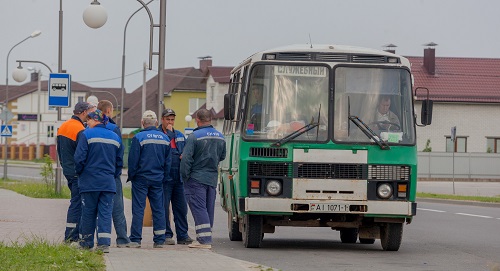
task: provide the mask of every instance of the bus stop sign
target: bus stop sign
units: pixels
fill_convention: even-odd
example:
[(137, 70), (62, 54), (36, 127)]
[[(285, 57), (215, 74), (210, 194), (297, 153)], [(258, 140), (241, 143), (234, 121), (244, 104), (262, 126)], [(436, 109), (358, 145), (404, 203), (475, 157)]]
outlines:
[(48, 91), (49, 95), (48, 104), (49, 107), (71, 107), (71, 101), (70, 99), (71, 95), (71, 75), (64, 73), (51, 73), (49, 78), (48, 85)]

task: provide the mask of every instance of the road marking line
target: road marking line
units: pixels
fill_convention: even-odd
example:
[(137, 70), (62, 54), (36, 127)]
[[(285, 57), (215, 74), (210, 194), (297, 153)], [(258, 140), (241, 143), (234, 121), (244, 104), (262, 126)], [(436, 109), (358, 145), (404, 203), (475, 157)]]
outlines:
[(416, 208), (419, 210), (426, 211), (436, 212), (443, 213), (447, 211), (438, 210), (430, 209), (420, 208)]
[(487, 218), (492, 218), (494, 217), (488, 216), (476, 215), (472, 214), (462, 213), (456, 213), (454, 214), (461, 215), (474, 217)]

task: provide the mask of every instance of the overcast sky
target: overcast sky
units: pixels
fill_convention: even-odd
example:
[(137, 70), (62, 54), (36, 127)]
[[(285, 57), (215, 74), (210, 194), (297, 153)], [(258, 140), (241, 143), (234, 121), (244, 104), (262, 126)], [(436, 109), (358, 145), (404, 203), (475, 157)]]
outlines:
[[(209, 55), (213, 57), (213, 66), (234, 66), (247, 57), (258, 51), (291, 44), (309, 43), (309, 35), (313, 44), (343, 44), (382, 49), (385, 44), (392, 43), (398, 46), (396, 50), (398, 54), (409, 56), (422, 56), (425, 43), (432, 42), (439, 44), (436, 48), (436, 56), (500, 58), (500, 15), (500, 1), (496, 0), (298, 0), (167, 0), (166, 68), (199, 67), (198, 57)], [(94, 87), (120, 87), (121, 63), (123, 44), (123, 33), (126, 21), (134, 11), (141, 7), (139, 2), (132, 0), (100, 0), (101, 5), (108, 11), (108, 21), (102, 28), (92, 29), (83, 24), (82, 13), (92, 0), (64, 0), (63, 41), (63, 66), (72, 76), (72, 80)], [(6, 60), (9, 49), (37, 29), (42, 31), (42, 35), (24, 42), (13, 50), (9, 59), (9, 84), (16, 85), (11, 75), (16, 66), (15, 60), (21, 59), (43, 61), (57, 73), (59, 0), (4, 0), (0, 12), (0, 71), (1, 85), (5, 84)], [(143, 9), (131, 19), (128, 27), (126, 45), (126, 72), (125, 87), (129, 93), (142, 84), (142, 65), (148, 60), (149, 32), (149, 18)], [(159, 0), (155, 0), (150, 5), (155, 24), (159, 23)], [(158, 58), (153, 56), (153, 70), (147, 72), (148, 79), (157, 74)], [(158, 33), (155, 32), (154, 50), (158, 51)], [(47, 75), (49, 71), (41, 65), (25, 64), (38, 67)]]

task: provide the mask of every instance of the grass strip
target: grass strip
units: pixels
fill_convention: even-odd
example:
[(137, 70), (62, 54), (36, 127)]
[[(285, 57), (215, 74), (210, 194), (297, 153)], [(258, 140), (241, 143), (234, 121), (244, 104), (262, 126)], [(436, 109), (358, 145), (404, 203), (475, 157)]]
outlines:
[(421, 192), (417, 192), (417, 198), (424, 198), (445, 199), (455, 200), (468, 201), (474, 201), (478, 202), (495, 203), (500, 203), (500, 196), (495, 197), (475, 196), (450, 195), (446, 194), (425, 193)]
[(88, 250), (82, 250), (71, 247), (65, 244), (54, 244), (37, 237), (35, 237), (30, 240), (25, 240), (25, 242), (14, 242), (8, 245), (0, 241), (0, 256), (1, 270), (99, 270), (106, 270), (105, 262), (101, 251), (95, 252)]
[(55, 192), (55, 186), (49, 186), (44, 183), (30, 182), (13, 181), (7, 180), (9, 181), (0, 181), (0, 188), (8, 189), (23, 195), (34, 198), (39, 198), (62, 199), (70, 199), (70, 193), (69, 188), (65, 186), (61, 187), (61, 193), (59, 194)]

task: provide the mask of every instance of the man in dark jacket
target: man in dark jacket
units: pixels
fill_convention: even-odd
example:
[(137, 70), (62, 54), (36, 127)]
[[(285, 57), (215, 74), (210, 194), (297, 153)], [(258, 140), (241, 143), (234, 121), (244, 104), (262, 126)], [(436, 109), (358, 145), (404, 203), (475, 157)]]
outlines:
[(89, 249), (94, 246), (94, 232), (97, 232), (97, 248), (105, 253), (109, 252), (109, 247), (111, 240), (111, 221), (113, 205), (113, 199), (116, 189), (115, 178), (120, 176), (123, 165), (123, 146), (120, 137), (110, 130), (105, 126), (108, 121), (108, 117), (99, 110), (88, 114), (88, 124), (91, 129), (86, 129), (78, 135), (78, 142), (75, 154), (75, 170), (78, 176), (78, 181), (80, 192), (82, 199), (82, 213), (80, 229), (80, 235), (81, 237), (80, 246)]
[(170, 201), (172, 204), (172, 210), (174, 218), (177, 241), (178, 244), (189, 244), (193, 241), (188, 234), (188, 229), (187, 214), (188, 210), (184, 192), (184, 186), (180, 174), (180, 167), (181, 155), (185, 145), (185, 137), (181, 132), (173, 128), (176, 115), (173, 109), (165, 109), (162, 114), (162, 124), (157, 129), (167, 135), (170, 141), (172, 162), (169, 176), (163, 185), (165, 213), (166, 219), (166, 239), (165, 244), (170, 245), (175, 245), (175, 241), (173, 238), (173, 232), (171, 228), (169, 216), (170, 212)]
[(214, 219), (214, 210), (215, 204), (219, 162), (225, 159), (226, 153), (226, 146), (224, 138), (221, 132), (217, 131), (211, 124), (211, 112), (205, 109), (200, 109), (195, 114), (195, 119), (198, 127), (189, 135), (182, 155), (180, 171), (184, 182), (186, 197), (195, 222), (196, 236), (197, 242), (194, 242), (188, 246), (194, 248), (211, 248), (212, 240), (212, 230)]
[(78, 102), (75, 106), (73, 111), (74, 115), (68, 120), (63, 123), (58, 130), (57, 137), (57, 153), (64, 175), (67, 180), (67, 184), (71, 194), (70, 204), (68, 209), (66, 227), (64, 239), (67, 242), (75, 242), (79, 240), (79, 224), (81, 216), (81, 199), (78, 184), (78, 179), (76, 175), (74, 156), (77, 144), (77, 136), (79, 132), (85, 129), (84, 123), (89, 113), (95, 110), (94, 106), (86, 102)]
[(130, 234), (130, 242), (129, 247), (134, 248), (140, 248), (142, 239), (142, 227), (144, 214), (144, 210), (147, 196), (150, 202), (153, 216), (153, 234), (154, 248), (162, 248), (165, 241), (166, 224), (165, 217), (163, 191), (163, 184), (167, 179), (170, 169), (170, 143), (168, 137), (156, 128), (158, 122), (156, 114), (150, 110), (146, 110), (142, 117), (142, 126), (145, 128), (135, 135), (132, 140), (128, 160), (128, 180), (132, 182), (132, 220)]
[[(121, 173), (115, 180), (116, 186), (116, 193), (113, 200), (113, 208), (112, 217), (113, 223), (116, 233), (116, 243), (117, 247), (125, 247), (131, 242), (127, 234), (127, 224), (124, 212), (123, 193), (121, 177)], [(97, 106), (97, 109), (101, 110), (105, 115), (109, 117), (109, 121), (106, 125), (106, 128), (114, 132), (121, 138), (121, 133), (120, 129), (112, 119), (113, 115), (113, 105), (110, 101), (106, 100), (100, 100)]]

